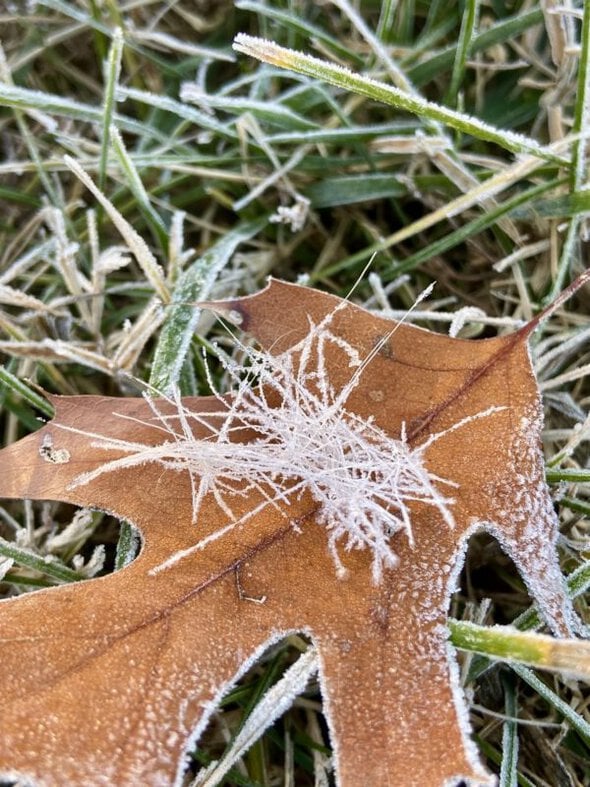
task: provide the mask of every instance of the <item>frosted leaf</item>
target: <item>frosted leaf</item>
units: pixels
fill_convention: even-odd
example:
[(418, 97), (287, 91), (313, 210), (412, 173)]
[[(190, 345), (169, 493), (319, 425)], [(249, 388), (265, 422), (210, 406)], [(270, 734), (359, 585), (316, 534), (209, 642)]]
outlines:
[[(525, 344), (536, 322), (517, 333), (481, 342), (466, 342), (397, 324), (392, 342), (392, 323), (318, 292), (272, 281), (264, 292), (215, 304), (218, 313), (239, 312), (244, 328), (275, 356), (241, 347), (242, 361), (221, 361), (233, 392), (227, 397), (182, 399), (173, 391), (167, 399), (56, 398), (56, 418), (40, 431), (4, 449), (0, 489), (4, 496), (63, 500), (112, 513), (142, 530), (142, 555), (129, 566), (97, 582), (77, 583), (3, 603), (0, 644), (3, 669), (0, 768), (48, 783), (100, 783), (181, 784), (183, 767), (222, 696), (266, 648), (295, 631), (311, 639), (317, 651), (325, 715), (333, 744), (335, 778), (341, 785), (398, 783), (451, 784), (493, 784), (469, 739), (467, 712), (448, 638), (448, 610), (472, 533), (483, 528), (497, 535), (535, 596), (544, 618), (558, 635), (569, 635), (577, 625), (559, 570), (556, 550), (557, 522), (546, 484), (540, 445), (541, 405)], [(45, 434), (72, 453), (70, 463), (48, 463), (38, 452)], [(371, 582), (390, 554), (399, 564), (379, 584)], [(349, 570), (345, 583), (339, 580), (328, 545)], [(426, 500), (400, 492), (403, 473)], [(331, 505), (339, 517), (334, 527), (353, 526), (337, 538), (329, 519)], [(357, 488), (358, 498), (332, 499), (345, 486)], [(346, 547), (360, 533), (357, 553), (346, 555)], [(384, 530), (389, 517), (399, 529), (393, 536)], [(384, 471), (393, 465), (399, 472), (394, 483)], [(362, 473), (369, 455), (374, 473)], [(222, 539), (200, 553), (211, 538)]]

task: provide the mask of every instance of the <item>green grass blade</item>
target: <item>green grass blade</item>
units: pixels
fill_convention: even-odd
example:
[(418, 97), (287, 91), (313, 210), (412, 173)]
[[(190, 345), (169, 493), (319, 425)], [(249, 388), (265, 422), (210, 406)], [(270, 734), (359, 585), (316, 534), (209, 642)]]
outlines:
[(568, 703), (562, 699), (553, 691), (531, 670), (519, 664), (511, 664), (511, 669), (563, 716), (563, 717), (580, 735), (587, 743), (590, 743), (590, 724), (584, 720), (582, 716), (574, 711)]
[(140, 535), (138, 530), (125, 520), (120, 523), (119, 539), (117, 543), (115, 559), (115, 571), (120, 570), (131, 563), (135, 558), (139, 551), (140, 543)]
[[(590, 131), (590, 3), (585, 2), (583, 16), (575, 107), (572, 133), (576, 136), (572, 150), (571, 187), (574, 192), (583, 190), (588, 181), (586, 148)], [(582, 216), (576, 214), (571, 220), (562, 249), (554, 282), (544, 302), (551, 303), (558, 296), (565, 284), (572, 266), (578, 255), (578, 243)]]
[(197, 260), (180, 276), (174, 290), (168, 316), (162, 328), (155, 352), (149, 384), (164, 394), (169, 394), (178, 383), (180, 376), (201, 311), (197, 306), (189, 305), (209, 297), (213, 285), (239, 245), (255, 236), (266, 225), (266, 218), (242, 224), (228, 232)]
[[(81, 101), (36, 90), (0, 83), (0, 106), (22, 109), (38, 109), (47, 113), (95, 124), (102, 125), (103, 119), (103, 109), (86, 104)], [(166, 143), (169, 137), (152, 127), (126, 116), (114, 113), (114, 121), (118, 127), (142, 137), (151, 137), (162, 143)]]
[(104, 190), (110, 142), (110, 133), (115, 103), (115, 92), (120, 76), (123, 47), (123, 37), (121, 29), (117, 28), (113, 35), (106, 68), (106, 83), (104, 93), (103, 108), (102, 138), (98, 174), (98, 186), (100, 190)]
[(118, 159), (121, 168), (126, 178), (126, 182), (135, 198), (162, 251), (167, 250), (169, 243), (169, 234), (164, 222), (151, 203), (137, 170), (125, 147), (122, 137), (115, 126), (111, 126), (109, 135), (113, 149)]
[[(489, 761), (501, 767), (502, 759), (502, 753), (487, 740), (478, 735), (474, 735), (473, 738), (481, 752)], [(538, 785), (532, 782), (520, 773), (517, 773), (517, 783), (519, 787), (538, 787)]]
[(393, 30), (395, 14), (397, 3), (395, 0), (383, 0), (376, 32), (377, 38), (384, 43), (387, 43), (391, 41), (393, 37)]
[(557, 483), (561, 482), (578, 483), (590, 483), (590, 469), (546, 469), (546, 479), (548, 483)]
[(578, 72), (576, 96), (572, 133), (578, 136), (574, 143), (572, 151), (572, 190), (580, 190), (588, 181), (586, 148), (588, 137), (590, 133), (590, 4), (586, 2), (583, 6), (582, 28), (580, 42), (580, 57), (578, 63)]
[(45, 557), (19, 546), (0, 537), (0, 556), (14, 560), (17, 565), (37, 571), (43, 575), (49, 576), (61, 582), (74, 582), (84, 579), (79, 573), (65, 565), (56, 558), (48, 561)]
[(9, 371), (4, 366), (0, 365), (0, 388), (8, 389), (18, 396), (22, 398), (40, 412), (51, 419), (54, 415), (54, 409), (52, 405), (24, 382), (18, 378)]
[(426, 100), (414, 95), (410, 95), (397, 88), (320, 59), (279, 46), (272, 42), (239, 33), (234, 42), (234, 50), (282, 68), (288, 69), (312, 78), (322, 80), (351, 92), (360, 94), (389, 105), (399, 110), (406, 111), (432, 121), (441, 122), (462, 133), (471, 135), (478, 139), (492, 142), (509, 151), (522, 154), (527, 153), (549, 161), (568, 163), (533, 140), (510, 131), (498, 129), (482, 121)]
[(570, 498), (564, 497), (559, 500), (560, 507), (564, 507), (572, 511), (583, 514), (586, 518), (590, 517), (590, 504), (586, 503), (582, 501)]
[(482, 654), (494, 659), (509, 662), (517, 662), (544, 669), (583, 676), (587, 681), (590, 677), (590, 643), (577, 639), (560, 639), (536, 633), (520, 631), (511, 626), (483, 626), (467, 621), (449, 620), (452, 645), (462, 650)]
[(452, 73), (450, 86), (445, 99), (445, 103), (449, 105), (456, 105), (458, 93), (464, 77), (467, 58), (471, 51), (473, 46), (473, 39), (478, 18), (479, 6), (479, 0), (467, 0), (463, 14), (463, 16)]
[(513, 677), (505, 672), (502, 676), (502, 684), (504, 689), (505, 707), (505, 713), (508, 718), (503, 722), (502, 741), (502, 759), (499, 783), (499, 787), (517, 787), (518, 739), (516, 718), (517, 710), (516, 694)]
[(365, 175), (362, 179), (355, 175), (325, 179), (316, 183), (305, 191), (305, 196), (310, 200), (313, 207), (318, 208), (331, 207), (384, 198), (399, 197), (407, 193), (407, 187), (394, 176), (380, 173)]

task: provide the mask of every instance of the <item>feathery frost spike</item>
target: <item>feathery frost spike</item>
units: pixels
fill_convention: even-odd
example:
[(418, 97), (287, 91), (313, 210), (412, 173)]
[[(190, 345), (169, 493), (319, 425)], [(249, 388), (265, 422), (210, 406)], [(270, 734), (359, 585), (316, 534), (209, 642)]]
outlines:
[[(367, 548), (373, 552), (373, 580), (379, 583), (384, 569), (397, 565), (391, 536), (402, 531), (412, 541), (410, 504), (416, 501), (434, 507), (447, 527), (453, 527), (452, 500), (440, 491), (441, 486), (455, 486), (452, 482), (429, 473), (424, 454), (432, 442), (445, 434), (434, 435), (420, 446), (410, 447), (403, 429), (399, 439), (394, 439), (372, 422), (347, 409), (347, 401), (376, 352), (361, 360), (356, 349), (329, 329), (335, 313), (346, 306), (345, 301), (317, 325), (310, 321), (308, 335), (291, 349), (275, 356), (256, 348), (241, 346), (245, 359), (239, 363), (219, 356), (234, 389), (229, 407), (218, 391), (215, 395), (220, 399), (219, 426), (212, 424), (211, 415), (189, 410), (177, 391), (165, 399), (175, 407), (172, 415), (161, 413), (156, 399), (148, 398), (155, 420), (165, 439), (160, 445), (150, 446), (93, 436), (96, 449), (123, 451), (124, 456), (106, 463), (75, 480), (75, 485), (84, 484), (103, 473), (152, 462), (190, 474), (195, 524), (204, 496), (212, 495), (229, 520), (227, 524), (189, 549), (175, 555), (155, 570), (165, 569), (251, 518), (270, 504), (287, 517), (290, 503), (307, 492), (318, 505), (316, 521), (327, 529), (329, 546), (339, 573), (345, 572), (338, 551)], [(350, 380), (339, 391), (334, 388), (328, 372), (327, 354), (343, 359), (351, 370)], [(262, 495), (263, 502), (238, 519), (232, 514), (231, 500), (254, 491)], [(232, 442), (232, 437), (245, 427), (259, 436), (249, 442)], [(192, 427), (205, 424), (210, 435), (204, 439), (195, 439)], [(465, 420), (489, 414), (494, 408)]]

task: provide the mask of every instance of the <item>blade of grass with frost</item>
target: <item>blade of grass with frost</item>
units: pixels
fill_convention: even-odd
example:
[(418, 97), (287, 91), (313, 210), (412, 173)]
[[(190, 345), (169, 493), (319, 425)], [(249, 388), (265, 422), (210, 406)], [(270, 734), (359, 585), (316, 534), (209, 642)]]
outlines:
[(407, 185), (393, 175), (382, 173), (369, 173), (360, 178), (356, 175), (328, 177), (315, 183), (305, 190), (305, 197), (309, 199), (314, 208), (334, 207), (383, 198), (405, 196), (408, 192)]
[[(158, 149), (154, 149), (148, 153), (133, 153), (128, 155), (136, 168), (150, 168), (166, 174), (171, 172), (178, 177), (154, 186), (151, 193), (154, 196), (171, 188), (188, 183), (189, 187), (183, 194), (186, 200), (190, 199), (191, 193), (200, 198), (204, 192), (202, 185), (195, 184), (195, 179), (214, 179), (229, 183), (257, 182), (261, 177), (254, 175), (249, 177), (238, 169), (243, 163), (243, 158), (235, 152), (229, 152), (226, 157), (218, 157), (207, 155), (195, 155), (194, 150), (190, 151), (184, 147), (180, 152), (160, 155)], [(35, 171), (34, 163), (25, 160), (17, 162), (0, 163), (0, 178), (4, 175), (11, 176), (17, 173), (21, 175)], [(62, 154), (45, 160), (44, 164), (46, 171), (66, 172)], [(99, 162), (98, 157), (86, 156), (76, 156), (76, 160), (87, 171), (97, 171)], [(32, 202), (26, 195), (18, 194), (16, 199), (21, 203), (42, 207), (40, 200)], [(332, 160), (335, 166), (340, 166), (341, 160)], [(325, 160), (323, 166), (329, 166), (331, 160)], [(169, 136), (166, 147), (170, 147), (171, 140)]]
[[(519, 210), (514, 212), (514, 218), (527, 221), (534, 221), (538, 218), (555, 218), (562, 219), (575, 216), (582, 213), (590, 214), (590, 192), (586, 189), (582, 188), (581, 190), (544, 199), (536, 200), (529, 205)], [(557, 297), (561, 289), (553, 296)]]
[(71, 233), (72, 227), (68, 225), (68, 217), (63, 209), (55, 207), (50, 207), (44, 212), (45, 222), (55, 238), (55, 245), (54, 264), (60, 275), (68, 291), (74, 298), (77, 309), (83, 322), (88, 329), (92, 331), (92, 319), (89, 305), (85, 297), (88, 292), (89, 283), (81, 270), (78, 262), (79, 244), (71, 240), (68, 232)]
[(170, 395), (180, 379), (181, 371), (187, 357), (191, 341), (202, 310), (190, 304), (204, 300), (210, 296), (212, 287), (240, 244), (254, 237), (266, 225), (266, 218), (242, 224), (227, 233), (184, 272), (176, 284), (169, 307), (170, 311), (162, 330), (156, 348), (149, 383), (159, 392)]
[(236, 61), (232, 52), (227, 49), (218, 49), (204, 46), (180, 39), (168, 33), (151, 30), (141, 30), (133, 28), (128, 31), (129, 39), (153, 45), (155, 49), (164, 49), (180, 55), (188, 55), (195, 58), (210, 60), (219, 60), (232, 63)]
[[(567, 592), (570, 598), (574, 599), (587, 592), (590, 588), (590, 561), (587, 561), (579, 566), (566, 577)], [(513, 620), (511, 625), (520, 630), (534, 630), (542, 625), (537, 609), (533, 606)]]
[[(348, 0), (331, 0), (347, 16), (353, 26), (363, 37), (374, 54), (374, 59), (381, 64), (391, 78), (395, 86), (408, 96), (419, 101), (423, 100), (402, 70), (391, 56), (387, 48), (364, 20), (360, 13), (351, 4)], [(425, 129), (429, 132), (428, 138), (424, 140), (425, 153), (429, 144), (433, 144), (429, 135), (435, 135), (443, 141), (443, 148), (436, 153), (428, 152), (429, 158), (461, 191), (466, 192), (478, 185), (476, 179), (458, 157), (451, 157), (447, 149), (451, 150), (453, 146), (451, 139), (446, 136), (445, 130), (438, 121), (426, 117), (422, 117)], [(489, 209), (495, 202), (491, 197), (483, 201), (483, 207)]]
[(549, 391), (561, 387), (564, 383), (568, 383), (585, 377), (590, 374), (590, 364), (587, 364), (571, 370), (555, 377), (542, 382), (540, 385), (541, 392)]
[[(30, 358), (48, 363), (53, 361), (62, 362), (66, 361), (97, 370), (111, 376), (116, 370), (111, 360), (100, 353), (89, 349), (85, 346), (71, 341), (47, 338), (37, 341), (27, 341), (23, 339), (15, 341), (0, 341), (0, 351), (15, 357)], [(63, 377), (60, 381), (60, 390), (75, 393), (67, 384)], [(51, 366), (46, 366), (46, 371), (51, 376)]]
[(40, 555), (30, 550), (19, 546), (0, 537), (0, 556), (7, 558), (12, 559), (19, 565), (26, 568), (34, 570), (44, 575), (49, 576), (61, 582), (75, 582), (83, 579), (83, 576), (76, 571), (63, 564), (59, 559), (55, 558), (47, 561), (43, 555)]
[(586, 742), (590, 744), (590, 724), (565, 701), (562, 699), (552, 690), (531, 670), (526, 667), (519, 664), (510, 664), (511, 669), (530, 686), (545, 700), (563, 716), (573, 729), (577, 731)]
[(182, 85), (180, 95), (182, 101), (213, 107), (232, 114), (240, 116), (246, 112), (250, 112), (254, 115), (263, 119), (270, 123), (289, 129), (314, 130), (318, 129), (318, 124), (308, 120), (288, 107), (277, 101), (264, 101), (243, 97), (227, 97), (204, 94), (198, 85), (189, 82)]
[(499, 783), (499, 787), (517, 787), (518, 737), (516, 718), (517, 710), (516, 696), (513, 676), (506, 674), (502, 674), (502, 685), (504, 690), (506, 719), (503, 723), (502, 740), (502, 759)]
[(590, 483), (590, 469), (548, 469), (546, 472), (546, 480), (550, 483), (558, 483), (562, 481), (573, 483)]
[[(238, 142), (238, 134), (232, 126), (236, 122), (232, 120), (231, 124), (225, 124), (220, 122), (206, 113), (198, 110), (188, 105), (165, 96), (159, 95), (135, 88), (119, 85), (116, 94), (117, 100), (122, 100), (130, 99), (175, 115), (192, 123), (199, 128), (205, 129), (216, 133), (223, 137)], [(117, 119), (117, 126), (122, 128), (121, 121)], [(166, 137), (160, 141), (169, 141)]]
[(466, 621), (457, 621), (450, 619), (448, 625), (452, 635), (451, 640), (454, 646), (460, 649), (482, 654), (496, 660), (526, 664), (537, 668), (579, 676), (586, 680), (590, 679), (590, 642), (577, 639), (559, 639), (546, 635), (530, 632), (519, 631), (511, 626), (482, 626)]
[(571, 182), (573, 191), (581, 190), (588, 181), (587, 162), (587, 144), (590, 133), (590, 7), (589, 3), (584, 3), (580, 44), (580, 55), (578, 63), (578, 72), (574, 118), (572, 129), (572, 134), (580, 136), (574, 142), (572, 152), (572, 169)]
[(567, 161), (555, 155), (551, 150), (524, 136), (505, 130), (498, 129), (478, 119), (404, 92), (399, 89), (315, 57), (279, 46), (271, 41), (257, 38), (240, 33), (235, 37), (234, 46), (235, 50), (276, 66), (294, 71), (316, 79), (324, 80), (335, 86), (348, 90), (433, 121), (439, 121), (463, 133), (498, 144), (500, 147), (515, 153), (526, 153), (541, 159), (566, 165)]
[(478, 18), (480, 0), (467, 0), (463, 14), (461, 27), (459, 35), (453, 67), (450, 86), (444, 100), (445, 104), (451, 104), (456, 105), (460, 86), (463, 80), (467, 58), (471, 52), (473, 47), (473, 40)]
[[(586, 561), (566, 577), (567, 590), (569, 598), (574, 599), (587, 592), (590, 588), (590, 561)], [(510, 625), (518, 631), (529, 631), (538, 629), (542, 624), (536, 607), (532, 606), (512, 621)], [(472, 683), (491, 666), (491, 660), (482, 655), (476, 655), (470, 666), (467, 682)], [(451, 641), (456, 647), (460, 647), (459, 643), (461, 635), (460, 630), (464, 622), (455, 620), (451, 624)]]
[[(41, 157), (38, 150), (34, 135), (30, 132), (27, 120), (22, 110), (16, 107), (12, 107), (18, 128), (37, 171), (39, 178), (48, 197), (52, 205), (56, 206), (60, 204), (58, 195), (46, 171)], [(13, 86), (12, 75), (6, 59), (3, 47), (0, 44), (0, 80), (7, 86)]]
[(114, 35), (114, 31), (106, 24), (96, 19), (83, 9), (61, 0), (37, 0), (38, 5), (46, 7), (58, 12), (92, 29), (102, 33), (110, 38)]
[[(11, 85), (0, 84), (0, 106), (4, 106), (26, 110), (31, 109), (38, 109), (47, 113), (101, 125), (103, 121), (103, 108), (91, 106), (80, 101), (44, 92)], [(150, 137), (163, 144), (169, 142), (169, 136), (160, 132), (154, 127), (115, 112), (114, 119), (118, 127), (135, 134), (141, 138)]]
[(164, 277), (162, 269), (141, 236), (135, 231), (114, 206), (97, 187), (85, 171), (80, 167), (76, 161), (69, 156), (65, 156), (64, 161), (69, 168), (91, 192), (103, 207), (122, 236), (156, 293), (164, 303), (168, 303), (170, 296)]
[(352, 25), (366, 41), (373, 53), (374, 60), (381, 63), (382, 66), (389, 75), (396, 86), (406, 93), (413, 93), (413, 87), (408, 81), (406, 76), (394, 60), (390, 55), (387, 47), (383, 45), (379, 37), (373, 33), (372, 29), (365, 21), (357, 9), (347, 0), (330, 0), (348, 19)]
[(123, 48), (123, 34), (121, 28), (116, 28), (113, 34), (106, 69), (106, 80), (103, 103), (103, 121), (101, 129), (102, 135), (100, 157), (98, 171), (98, 188), (103, 192), (105, 183), (112, 122), (115, 103), (115, 95), (116, 87), (119, 81)]
[(564, 507), (574, 512), (582, 514), (588, 519), (590, 516), (590, 504), (581, 502), (581, 501), (565, 497), (561, 497), (559, 503), (562, 508)]
[(329, 34), (322, 28), (308, 21), (304, 16), (298, 15), (295, 11), (291, 12), (269, 5), (249, 0), (237, 0), (234, 5), (237, 9), (248, 11), (260, 17), (265, 17), (281, 23), (287, 29), (302, 33), (310, 40), (320, 42), (340, 56), (352, 59), (361, 66), (363, 62), (363, 58)]
[[(498, 766), (498, 770), (501, 766), (502, 756), (498, 748), (492, 744), (482, 736), (474, 733), (472, 736), (481, 754), (485, 756), (488, 760)], [(519, 773), (519, 787), (538, 787), (537, 783), (533, 784)]]
[(164, 252), (169, 246), (169, 234), (164, 222), (151, 203), (135, 166), (126, 149), (122, 138), (116, 127), (113, 124), (110, 128), (110, 138), (113, 149), (118, 159), (122, 170), (126, 178), (126, 182), (137, 201), (140, 208), (155, 237)]
[(343, 128), (322, 128), (315, 131), (299, 132), (284, 132), (266, 135), (266, 140), (269, 144), (292, 143), (303, 143), (307, 144), (325, 142), (336, 144), (349, 142), (368, 141), (393, 134), (415, 134), (419, 127), (418, 122), (411, 120), (405, 121), (395, 121), (381, 124), (353, 125)]
[(145, 305), (133, 323), (129, 324), (129, 329), (125, 332), (112, 356), (112, 361), (115, 368), (130, 373), (139, 359), (146, 344), (153, 336), (166, 317), (160, 300), (156, 297), (152, 297)]
[(138, 554), (141, 542), (141, 538), (138, 530), (129, 523), (125, 521), (121, 521), (120, 526), (119, 537), (116, 548), (114, 571), (119, 570), (130, 564)]
[(36, 409), (41, 412), (47, 417), (52, 418), (54, 414), (54, 408), (47, 400), (38, 394), (8, 370), (4, 366), (0, 365), (0, 386), (11, 391), (21, 397)]
[(16, 308), (25, 309), (47, 315), (64, 316), (65, 312), (57, 307), (55, 303), (51, 304), (46, 304), (38, 298), (25, 292), (21, 289), (14, 288), (8, 285), (0, 284), (0, 304)]
[[(580, 45), (576, 99), (572, 134), (576, 136), (572, 150), (571, 189), (574, 193), (584, 189), (587, 185), (588, 181), (586, 148), (590, 134), (590, 3), (584, 2), (584, 7)], [(583, 215), (577, 214), (572, 217), (562, 248), (556, 276), (553, 285), (544, 302), (549, 304), (560, 293), (578, 253), (578, 242)]]
[(228, 772), (244, 754), (283, 713), (291, 707), (295, 698), (304, 692), (309, 681), (319, 669), (319, 662), (316, 650), (312, 647), (287, 669), (281, 679), (264, 694), (254, 708), (220, 760), (212, 762), (208, 767), (200, 772), (192, 783), (190, 787), (216, 787)]

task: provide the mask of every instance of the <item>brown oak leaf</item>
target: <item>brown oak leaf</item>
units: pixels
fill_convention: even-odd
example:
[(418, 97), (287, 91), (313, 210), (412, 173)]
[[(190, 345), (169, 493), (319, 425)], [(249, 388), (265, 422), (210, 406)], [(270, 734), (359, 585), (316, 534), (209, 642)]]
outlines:
[[(345, 537), (330, 545), (335, 523), (324, 519), (317, 494), (291, 480), (283, 500), (266, 500), (264, 485), (232, 480), (225, 492), (209, 488), (195, 511), (195, 477), (170, 461), (151, 461), (92, 472), (131, 453), (120, 443), (159, 446), (168, 436), (161, 424), (175, 419), (174, 402), (158, 402), (157, 416), (147, 400), (100, 397), (51, 397), (57, 416), (40, 430), (1, 451), (0, 497), (60, 500), (105, 510), (138, 526), (144, 543), (139, 557), (122, 571), (100, 578), (0, 602), (0, 774), (44, 785), (164, 785), (180, 783), (185, 755), (199, 737), (217, 701), (265, 648), (289, 632), (306, 632), (318, 647), (322, 691), (340, 785), (444, 785), (462, 779), (491, 784), (470, 740), (466, 709), (446, 626), (447, 611), (471, 533), (484, 528), (494, 535), (519, 569), (546, 622), (557, 635), (568, 635), (578, 626), (564, 590), (555, 549), (557, 523), (545, 482), (540, 444), (541, 404), (526, 345), (531, 328), (504, 337), (475, 341), (458, 340), (387, 320), (324, 293), (274, 281), (260, 294), (214, 305), (218, 312), (228, 315), (275, 357), (304, 341), (311, 328), (329, 319), (330, 338), (314, 362), (323, 372), (312, 385), (335, 399), (360, 369), (342, 408), (342, 417), (404, 442), (412, 451), (429, 442), (423, 457), (431, 479), (447, 479), (448, 511), (423, 499), (408, 502), (412, 532), (394, 532), (389, 539), (398, 564), (376, 561), (372, 547), (348, 549)], [(211, 414), (192, 427), (199, 438), (209, 437), (224, 423), (219, 398), (182, 400), (187, 409)], [(194, 546), (228, 524), (229, 506), (236, 524), (198, 550)], [(262, 437), (255, 431), (236, 436), (242, 446)]]

